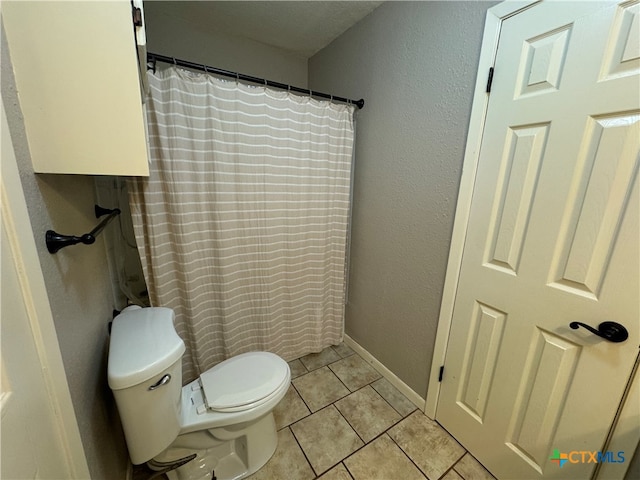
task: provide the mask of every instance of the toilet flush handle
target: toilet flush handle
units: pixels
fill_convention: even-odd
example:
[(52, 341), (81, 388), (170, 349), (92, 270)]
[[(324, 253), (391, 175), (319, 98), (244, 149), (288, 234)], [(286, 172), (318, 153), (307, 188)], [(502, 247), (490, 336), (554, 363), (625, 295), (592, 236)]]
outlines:
[(171, 378), (171, 374), (165, 374), (154, 384), (149, 387), (148, 390), (154, 390), (170, 382)]

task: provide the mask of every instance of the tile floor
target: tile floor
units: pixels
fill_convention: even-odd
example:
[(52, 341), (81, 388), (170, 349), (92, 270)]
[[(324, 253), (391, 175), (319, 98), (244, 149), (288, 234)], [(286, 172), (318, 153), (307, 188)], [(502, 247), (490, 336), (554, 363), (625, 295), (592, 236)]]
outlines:
[[(443, 429), (424, 414), (355, 352), (345, 345), (328, 348), (317, 354), (311, 354), (289, 363), (292, 375), (292, 384), (286, 395), (274, 411), (278, 432), (278, 447), (274, 455), (263, 468), (248, 478), (256, 480), (494, 480), (490, 473)], [(143, 479), (148, 477), (137, 467), (134, 471), (134, 479)]]
[(311, 354), (289, 363), (292, 375), (292, 384), (287, 394), (274, 411), (279, 437), (278, 449), (272, 458), (264, 467), (249, 478), (253, 480), (393, 480), (397, 479), (406, 480), (492, 480), (493, 476), (443, 429), (427, 417), (365, 361), (345, 344), (328, 348), (317, 354)]

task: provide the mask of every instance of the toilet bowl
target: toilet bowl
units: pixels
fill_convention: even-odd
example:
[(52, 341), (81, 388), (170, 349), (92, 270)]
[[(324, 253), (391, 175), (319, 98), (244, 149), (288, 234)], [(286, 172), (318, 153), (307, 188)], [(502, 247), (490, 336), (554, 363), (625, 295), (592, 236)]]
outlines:
[(277, 448), (277, 433), (272, 411), (287, 392), (290, 382), (289, 365), (277, 355), (267, 352), (249, 352), (230, 358), (201, 374), (199, 378), (182, 387), (181, 359), (186, 347), (174, 329), (174, 311), (159, 307), (129, 307), (113, 320), (108, 365), (109, 385), (115, 397), (132, 462), (137, 465), (146, 462), (154, 470), (166, 470), (170, 480), (201, 480), (215, 477), (219, 480), (241, 479), (255, 472), (267, 462)]

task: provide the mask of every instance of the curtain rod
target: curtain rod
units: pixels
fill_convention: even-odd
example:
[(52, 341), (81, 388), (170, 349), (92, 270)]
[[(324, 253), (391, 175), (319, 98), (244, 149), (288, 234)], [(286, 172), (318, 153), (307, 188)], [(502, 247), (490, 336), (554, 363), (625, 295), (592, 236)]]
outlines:
[(163, 62), (219, 75), (238, 79), (254, 83), (257, 83), (276, 88), (305, 94), (309, 96), (313, 96), (356, 105), (361, 110), (364, 105), (364, 99), (354, 100), (298, 87), (260, 78), (208, 66), (149, 52), (147, 55), (147, 68), (152, 69), (155, 74), (156, 62)]

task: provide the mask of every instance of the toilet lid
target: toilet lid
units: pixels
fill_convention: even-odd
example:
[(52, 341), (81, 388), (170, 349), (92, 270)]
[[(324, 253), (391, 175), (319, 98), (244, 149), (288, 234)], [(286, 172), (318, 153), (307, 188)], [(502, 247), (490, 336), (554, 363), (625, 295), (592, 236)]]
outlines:
[(244, 405), (249, 408), (261, 400), (269, 396), (280, 387), (287, 377), (288, 369), (288, 364), (278, 356), (268, 352), (249, 352), (228, 359), (201, 374), (200, 378), (208, 407), (214, 410), (235, 410)]

